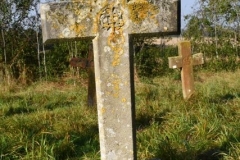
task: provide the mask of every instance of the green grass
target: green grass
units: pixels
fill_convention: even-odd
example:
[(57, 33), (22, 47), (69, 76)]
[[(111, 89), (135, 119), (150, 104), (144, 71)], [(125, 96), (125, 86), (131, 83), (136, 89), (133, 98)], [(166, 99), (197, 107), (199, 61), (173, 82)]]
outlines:
[[(156, 159), (169, 160), (176, 160), (213, 159), (236, 160), (240, 159), (240, 125), (239, 121), (240, 117), (240, 70), (233, 72), (199, 72), (195, 74), (195, 86), (196, 90), (194, 96), (188, 101), (184, 101), (182, 97), (181, 84), (177, 71), (171, 75), (150, 79), (145, 79), (135, 84), (136, 88), (136, 120), (137, 138), (138, 160)], [(100, 159), (97, 118), (96, 108), (89, 108), (86, 106), (87, 88), (83, 83), (78, 82), (76, 87), (71, 81), (64, 80), (60, 80), (56, 82), (39, 82), (27, 87), (11, 86), (11, 88), (1, 87), (0, 91), (0, 160), (5, 160), (22, 159), (27, 160), (31, 159), (36, 160), (62, 160), (66, 159), (73, 160), (95, 160)]]

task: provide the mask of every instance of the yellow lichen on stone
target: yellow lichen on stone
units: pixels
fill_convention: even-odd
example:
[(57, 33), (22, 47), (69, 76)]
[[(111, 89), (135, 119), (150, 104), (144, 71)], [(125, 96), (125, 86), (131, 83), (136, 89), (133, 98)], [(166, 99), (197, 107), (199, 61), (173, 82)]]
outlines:
[[(110, 32), (107, 39), (107, 43), (108, 47), (110, 47), (112, 52), (113, 52), (112, 62), (112, 66), (117, 66), (119, 65), (121, 60), (121, 56), (123, 53), (123, 49), (122, 49), (124, 42), (123, 29), (122, 29), (125, 23), (124, 24), (123, 15), (123, 11), (119, 4), (121, 4), (119, 2), (115, 3), (115, 2), (110, 3), (106, 0), (105, 2), (102, 2), (101, 10), (100, 10), (97, 15), (95, 20), (94, 18), (94, 33), (100, 32), (98, 31), (101, 30), (106, 30)], [(109, 3), (104, 3), (107, 2)]]
[(116, 66), (120, 64), (120, 55), (117, 51), (114, 55), (112, 63), (112, 66)]
[(72, 0), (72, 2), (79, 2), (84, 3), (84, 0)]
[(133, 0), (128, 3), (128, 7), (130, 14), (130, 18), (133, 22), (138, 23), (140, 23), (146, 19), (155, 19), (159, 9), (157, 7), (150, 3), (146, 0)]
[(80, 24), (75, 24), (76, 25), (72, 25), (70, 28), (70, 30), (74, 31), (76, 34), (77, 35), (81, 35), (81, 33), (83, 33), (85, 29), (85, 26)]
[(52, 26), (55, 30), (58, 30), (59, 29), (59, 25), (55, 23), (53, 23)]
[(115, 98), (119, 98), (120, 86), (121, 81), (118, 75), (112, 74), (110, 78), (109, 79), (109, 83), (110, 81), (112, 85), (111, 88), (111, 95)]
[(122, 98), (122, 102), (125, 103), (127, 102), (126, 98)]
[(120, 64), (120, 60), (122, 53), (123, 55), (123, 51), (122, 47), (124, 43), (124, 40), (122, 28), (119, 28), (118, 30), (114, 32), (114, 31), (112, 32), (108, 38), (108, 44), (113, 51), (114, 53), (112, 64), (114, 66), (116, 66)]
[(116, 98), (120, 97), (119, 96), (119, 92), (120, 88), (119, 86), (120, 80), (119, 79), (115, 79), (113, 82), (114, 90), (114, 94), (112, 95)]
[(95, 19), (94, 17), (93, 24), (93, 28), (92, 32), (95, 34), (96, 34), (100, 31), (99, 30), (98, 24), (99, 20), (97, 15)]
[(127, 5), (127, 1), (125, 0), (121, 0), (120, 4), (121, 3), (124, 7)]
[[(92, 8), (91, 3), (92, 5), (93, 0), (88, 1), (82, 0), (75, 0), (77, 1), (73, 1), (70, 3), (61, 3), (57, 5), (57, 4), (52, 5), (50, 9), (46, 12), (46, 18), (49, 23), (50, 27), (54, 32), (58, 34), (58, 38), (63, 38), (75, 36), (78, 37), (84, 36), (88, 33), (93, 33), (92, 31), (93, 29), (92, 24), (94, 20), (91, 14), (92, 14)], [(67, 33), (65, 32), (67, 27), (69, 29)]]
[(106, 110), (103, 106), (101, 109), (101, 113), (103, 114), (107, 111)]

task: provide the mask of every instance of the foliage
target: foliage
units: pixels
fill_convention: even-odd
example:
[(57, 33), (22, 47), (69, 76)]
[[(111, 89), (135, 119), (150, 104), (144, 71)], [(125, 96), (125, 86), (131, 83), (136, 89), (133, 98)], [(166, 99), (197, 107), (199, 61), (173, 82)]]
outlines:
[[(5, 0), (1, 3), (0, 10), (0, 29), (1, 33), (0, 40), (0, 72), (1, 82), (5, 82), (16, 81), (23, 84), (27, 84), (42, 78), (42, 75), (47, 78), (47, 77), (62, 76), (64, 72), (68, 69), (68, 62), (71, 56), (79, 54), (84, 50), (86, 53), (87, 49), (87, 42), (78, 43), (80, 42), (71, 42), (59, 44), (50, 47), (51, 49), (46, 52), (42, 43), (40, 24), (39, 5), (39, 0), (13, 0), (5, 1)], [(49, 46), (46, 46), (46, 50), (47, 50)], [(76, 52), (81, 51), (78, 53)]]
[(46, 54), (46, 64), (48, 67), (48, 73), (47, 73), (49, 78), (60, 77), (64, 75), (64, 71), (65, 72), (69, 71), (69, 63), (70, 59), (74, 56), (79, 57), (86, 57), (88, 54), (88, 47), (90, 43), (90, 41), (85, 41), (79, 42), (81, 41), (76, 41), (74, 42), (65, 42), (53, 44), (52, 45)]
[(24, 0), (19, 1), (13, 0), (5, 1), (5, 0), (1, 3), (0, 12), (0, 28), (1, 32), (0, 45), (0, 64), (4, 67), (0, 68), (1, 74), (0, 72), (1, 77), (10, 77), (13, 79), (17, 79), (26, 83), (28, 76), (30, 81), (34, 79), (36, 71), (35, 65), (37, 57), (33, 55), (36, 54), (36, 34), (35, 32), (36, 28), (39, 24), (38, 15), (35, 17), (30, 14), (38, 4), (37, 0)]
[(148, 77), (153, 77), (171, 73), (172, 69), (170, 69), (166, 66), (168, 66), (168, 57), (175, 56), (177, 56), (177, 47), (173, 46), (157, 46), (151, 45), (149, 46), (145, 46), (140, 52), (135, 54), (135, 60), (137, 71), (139, 75), (139, 76)]
[(205, 1), (199, 0), (198, 3), (197, 8), (195, 8), (195, 13), (185, 16), (185, 18), (188, 22), (183, 34), (187, 39), (191, 39), (194, 48), (197, 51), (205, 53), (205, 56), (209, 58), (215, 57), (216, 58), (229, 58), (235, 57), (236, 60), (240, 54), (240, 10), (240, 4), (238, 0), (203, 0)]

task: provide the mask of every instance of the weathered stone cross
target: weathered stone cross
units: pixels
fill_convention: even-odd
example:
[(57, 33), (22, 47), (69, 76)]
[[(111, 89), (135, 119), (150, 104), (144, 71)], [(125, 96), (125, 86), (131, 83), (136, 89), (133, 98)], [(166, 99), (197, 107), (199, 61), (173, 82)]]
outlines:
[(41, 15), (43, 35), (43, 41), (47, 43), (57, 40), (74, 40), (88, 38), (93, 39), (95, 76), (97, 97), (98, 120), (100, 140), (101, 160), (131, 160), (136, 159), (136, 138), (134, 124), (135, 115), (134, 96), (134, 87), (133, 56), (132, 52), (133, 48), (131, 36), (159, 36), (169, 34), (179, 34), (180, 30), (180, 0), (170, 0), (166, 1), (160, 0), (79, 0), (74, 2), (64, 2), (44, 4), (41, 5)]
[(179, 56), (173, 57), (169, 57), (169, 68), (181, 68), (181, 72), (182, 86), (183, 96), (186, 100), (190, 98), (194, 92), (194, 82), (193, 69), (193, 65), (199, 65), (204, 63), (204, 61), (202, 53), (194, 54), (192, 57), (191, 52), (191, 45), (189, 41), (182, 41), (184, 42), (180, 42), (178, 46), (178, 52)]

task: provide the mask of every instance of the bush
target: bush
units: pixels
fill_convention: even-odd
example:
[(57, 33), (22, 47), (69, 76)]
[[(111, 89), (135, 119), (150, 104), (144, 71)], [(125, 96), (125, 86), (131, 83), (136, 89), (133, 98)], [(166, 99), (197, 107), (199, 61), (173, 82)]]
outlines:
[(152, 77), (159, 76), (170, 73), (174, 70), (168, 68), (168, 57), (175, 56), (177, 56), (178, 55), (177, 50), (178, 50), (176, 46), (161, 47), (159, 46), (148, 46), (144, 48), (141, 51), (135, 55), (135, 60), (137, 72), (140, 75), (138, 76), (148, 77)]

